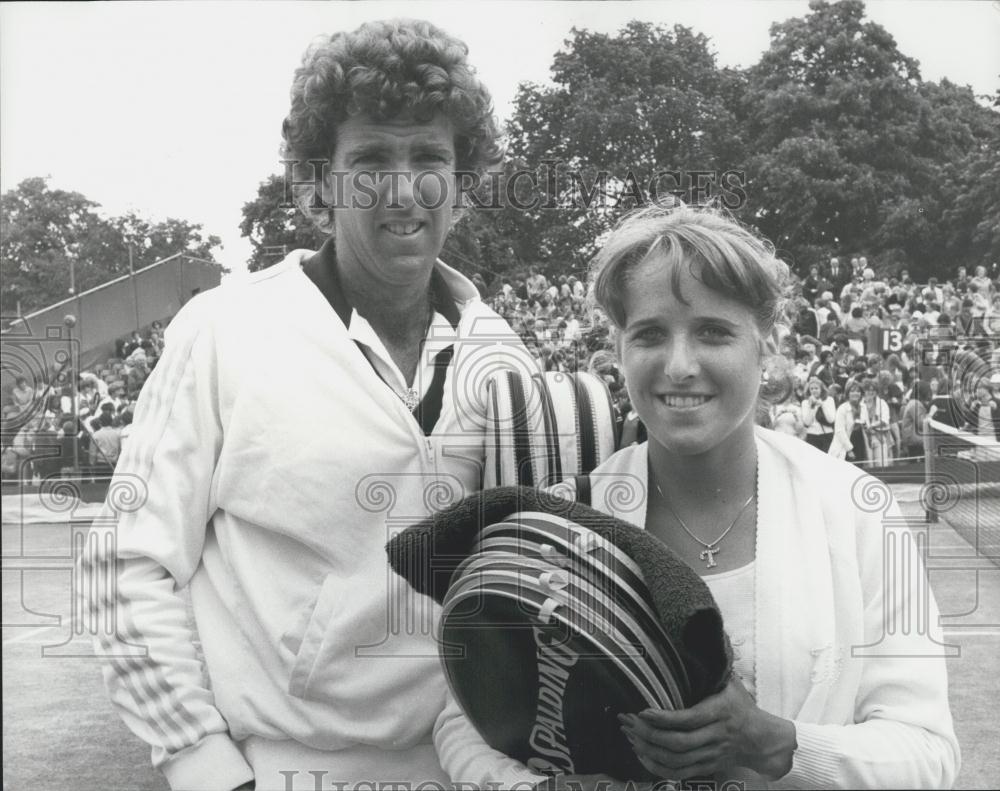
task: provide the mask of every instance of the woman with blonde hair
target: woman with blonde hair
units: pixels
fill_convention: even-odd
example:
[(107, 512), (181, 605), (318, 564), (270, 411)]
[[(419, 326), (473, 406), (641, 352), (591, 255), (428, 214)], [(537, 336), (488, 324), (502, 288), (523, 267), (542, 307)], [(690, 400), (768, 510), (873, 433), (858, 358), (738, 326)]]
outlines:
[(834, 424), (836, 413), (836, 406), (833, 399), (828, 393), (826, 385), (817, 377), (813, 377), (806, 383), (806, 396), (801, 403), (801, 414), (806, 433), (806, 441), (824, 453), (828, 451), (833, 440)]
[(888, 465), (893, 458), (892, 449), (893, 442), (889, 404), (879, 396), (876, 380), (867, 379), (862, 382), (862, 399), (860, 409), (860, 421), (864, 434), (868, 459), (876, 466), (883, 467)]
[[(924, 573), (918, 553), (906, 553), (883, 539), (900, 512), (886, 489), (887, 529), (857, 495), (858, 486), (882, 486), (856, 469), (798, 440), (754, 425), (763, 371), (774, 350), (789, 270), (765, 240), (716, 210), (653, 206), (627, 217), (610, 236), (592, 264), (595, 301), (611, 321), (630, 399), (647, 429), (649, 441), (620, 450), (592, 473), (592, 502), (604, 511), (643, 527), (703, 576), (719, 605), (735, 652), (734, 675), (724, 690), (685, 710), (646, 710), (619, 718), (640, 761), (657, 777), (679, 780), (695, 777), (760, 786), (778, 780), (787, 787), (949, 787), (960, 762), (947, 697), (947, 680), (934, 597), (927, 599), (926, 629), (906, 628), (887, 633), (885, 621), (913, 611)], [(606, 488), (629, 480), (645, 495), (640, 508), (621, 509)], [(886, 551), (909, 572), (887, 581), (883, 572)]]

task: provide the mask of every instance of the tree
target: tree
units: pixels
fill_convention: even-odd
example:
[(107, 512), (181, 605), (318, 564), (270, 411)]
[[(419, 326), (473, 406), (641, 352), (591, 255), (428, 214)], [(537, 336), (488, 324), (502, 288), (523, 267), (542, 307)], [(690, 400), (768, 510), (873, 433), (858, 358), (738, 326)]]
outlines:
[(487, 283), (505, 275), (516, 266), (519, 259), (514, 247), (514, 241), (517, 237), (517, 229), (511, 225), (512, 211), (501, 209), (484, 208), (466, 210), (452, 229), (441, 252), (441, 259), (468, 276), (479, 272)]
[(90, 289), (129, 271), (128, 240), (133, 241), (136, 253), (135, 268), (146, 265), (181, 251), (210, 260), (213, 248), (220, 244), (218, 237), (205, 235), (200, 225), (172, 219), (152, 224), (134, 215), (105, 218), (98, 213), (100, 206), (79, 193), (49, 188), (45, 178), (27, 178), (0, 199), (0, 265), (3, 279), (2, 308), (4, 315), (15, 315), (19, 303), (22, 313), (28, 313), (71, 296), (71, 276), (77, 293)]
[[(668, 29), (633, 20), (615, 36), (574, 29), (553, 62), (550, 85), (521, 84), (507, 129), (510, 145), (503, 171), (475, 195), (484, 204), (458, 223), (442, 252), (446, 259), (490, 277), (536, 264), (549, 274), (583, 273), (601, 238), (626, 209), (672, 192), (690, 202), (714, 196), (775, 242), (779, 252), (799, 273), (834, 254), (865, 254), (883, 271), (905, 266), (918, 279), (958, 265), (991, 264), (1000, 258), (1000, 184), (997, 179), (1000, 113), (982, 104), (967, 87), (921, 81), (918, 62), (902, 53), (887, 30), (866, 19), (863, 0), (811, 0), (809, 14), (771, 26), (771, 45), (757, 64), (744, 71), (718, 68), (707, 37), (679, 25)], [(298, 212), (284, 205), (283, 181), (277, 176), (262, 184), (256, 201), (245, 205), (242, 231), (254, 243), (253, 269), (279, 260), (283, 249), (318, 246), (323, 238)]]
[(252, 256), (248, 264), (249, 272), (257, 271), (279, 262), (286, 253), (294, 249), (317, 249), (323, 242), (326, 236), (317, 228), (296, 208), (287, 202), (284, 177), (280, 175), (272, 175), (259, 185), (256, 198), (244, 205), (242, 210), (241, 235), (249, 239), (253, 248)]
[(162, 222), (152, 223), (131, 212), (121, 217), (112, 218), (111, 222), (119, 239), (123, 241), (127, 249), (131, 246), (133, 259), (131, 264), (136, 270), (180, 252), (205, 260), (212, 260), (214, 248), (221, 244), (221, 239), (213, 235), (206, 235), (201, 226), (184, 220), (169, 218)]
[(985, 266), (989, 272), (992, 266), (1000, 261), (1000, 158), (997, 154), (1000, 149), (1000, 89), (995, 95), (992, 109), (983, 108), (977, 102), (973, 111), (970, 107), (970, 91), (960, 91), (965, 110), (974, 114), (989, 127), (947, 165), (948, 177), (943, 186), (943, 235), (944, 255), (952, 269), (965, 264), (970, 270), (977, 265)]
[[(550, 264), (553, 270), (582, 269), (595, 250), (597, 239), (609, 229), (622, 210), (674, 190), (690, 199), (697, 172), (705, 172), (708, 192), (720, 173), (742, 159), (743, 144), (730, 106), (742, 90), (742, 75), (718, 68), (705, 36), (679, 25), (670, 30), (633, 20), (616, 37), (574, 29), (563, 50), (554, 57), (551, 86), (521, 85), (508, 131), (514, 160), (536, 170), (552, 162), (541, 177), (543, 200), (540, 206), (521, 212), (519, 246), (528, 263)], [(544, 185), (550, 171), (564, 169), (552, 196)]]
[(65, 298), (71, 294), (71, 278), (77, 293), (103, 282), (114, 268), (113, 233), (107, 222), (95, 212), (99, 205), (78, 193), (61, 190), (50, 190), (43, 178), (28, 178), (4, 195), (0, 209), (0, 260), (3, 272), (2, 308), (5, 315), (15, 314), (19, 302), (24, 313)]
[(946, 83), (922, 83), (917, 62), (901, 53), (891, 35), (882, 27), (865, 19), (863, 0), (844, 0), (838, 3), (812, 0), (809, 15), (771, 26), (771, 47), (749, 71), (747, 89), (739, 114), (755, 154), (749, 160), (745, 218), (757, 224), (801, 274), (822, 255), (857, 251), (888, 266), (907, 266), (917, 278), (939, 266), (946, 249), (944, 205), (951, 163), (986, 144), (996, 114), (978, 105), (970, 91)]

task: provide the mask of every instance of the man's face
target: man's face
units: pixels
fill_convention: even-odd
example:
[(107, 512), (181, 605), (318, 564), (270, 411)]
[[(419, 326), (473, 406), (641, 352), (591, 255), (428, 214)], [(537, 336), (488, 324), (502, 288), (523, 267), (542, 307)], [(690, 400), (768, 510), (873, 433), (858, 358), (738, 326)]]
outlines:
[(807, 353), (809, 359), (815, 356), (816, 348), (814, 344), (810, 343), (804, 343), (801, 347), (802, 351)]
[(362, 115), (350, 118), (337, 127), (337, 141), (332, 163), (333, 178), (343, 179), (341, 185), (334, 184), (334, 195), (338, 206), (334, 211), (338, 259), (346, 266), (363, 270), (368, 277), (386, 286), (404, 286), (425, 282), (451, 228), (455, 195), (455, 164), (454, 131), (449, 120), (439, 116), (427, 124), (406, 120), (377, 122)]

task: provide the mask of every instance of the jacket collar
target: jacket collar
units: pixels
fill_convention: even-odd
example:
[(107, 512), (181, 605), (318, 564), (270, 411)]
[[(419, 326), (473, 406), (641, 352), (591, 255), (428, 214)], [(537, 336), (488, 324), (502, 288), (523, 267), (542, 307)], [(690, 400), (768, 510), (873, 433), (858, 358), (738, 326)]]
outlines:
[[(327, 300), (338, 316), (345, 327), (349, 327), (354, 306), (350, 302), (341, 284), (334, 237), (329, 237), (315, 254), (305, 262), (303, 268), (306, 274)], [(432, 306), (438, 312), (445, 317), (453, 329), (457, 329), (460, 317), (460, 312), (454, 291), (462, 291), (463, 280), (475, 292), (475, 287), (455, 270), (438, 261), (431, 275), (430, 285)], [(458, 298), (463, 302), (467, 302), (471, 295), (459, 293)]]

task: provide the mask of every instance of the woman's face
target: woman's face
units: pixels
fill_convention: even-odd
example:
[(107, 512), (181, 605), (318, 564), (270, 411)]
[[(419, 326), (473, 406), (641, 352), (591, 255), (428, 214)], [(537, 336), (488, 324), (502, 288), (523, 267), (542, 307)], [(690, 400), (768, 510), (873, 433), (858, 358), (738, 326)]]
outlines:
[(670, 271), (661, 256), (642, 263), (633, 273), (624, 298), (626, 321), (617, 341), (631, 402), (646, 426), (651, 439), (672, 453), (683, 455), (701, 454), (727, 444), (751, 440), (763, 358), (763, 343), (751, 310), (737, 301), (713, 291), (691, 275), (686, 264), (682, 265), (679, 291), (688, 304), (678, 299), (672, 291)]
[(856, 405), (860, 403), (862, 395), (860, 388), (851, 388), (848, 392), (848, 400), (852, 405)]
[(932, 378), (929, 383), (930, 391), (932, 395), (936, 395), (940, 389), (940, 383), (938, 379)]
[(809, 392), (810, 396), (817, 399), (821, 397), (821, 389), (820, 385), (815, 382), (809, 385)]

